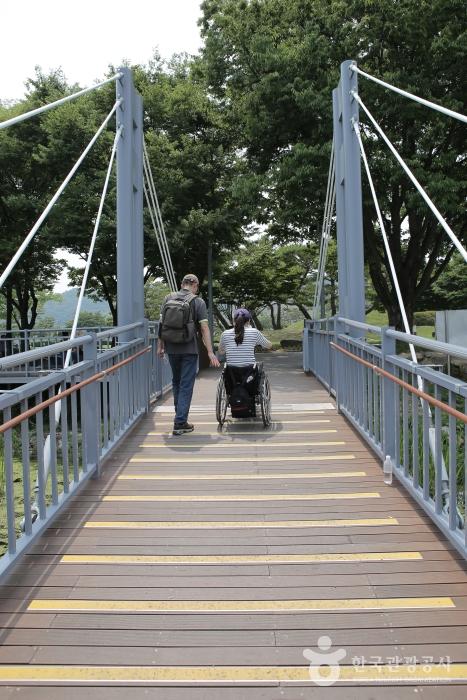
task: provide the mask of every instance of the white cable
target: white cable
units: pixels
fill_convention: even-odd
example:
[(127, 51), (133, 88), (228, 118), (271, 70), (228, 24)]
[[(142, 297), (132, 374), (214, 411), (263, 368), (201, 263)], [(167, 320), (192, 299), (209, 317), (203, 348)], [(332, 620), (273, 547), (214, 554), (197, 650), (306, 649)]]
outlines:
[[(102, 214), (104, 204), (116, 151), (118, 142), (121, 136), (124, 126), (120, 126), (115, 136), (107, 171), (96, 218), (93, 232), (88, 254), (81, 284), (77, 305), (70, 335), (70, 340), (75, 339), (82, 304), (89, 274), (93, 254), (98, 231)], [(66, 356), (64, 368), (68, 368), (71, 357), (72, 350), (69, 349)], [(60, 406), (60, 404), (55, 405)]]
[(327, 185), (325, 202), (322, 226), (322, 230), (320, 244), (319, 258), (318, 262), (314, 296), (313, 307), (313, 317), (315, 317), (319, 297), (318, 292), (320, 278), (323, 261), (324, 245), (327, 222), (328, 211), (332, 178), (333, 165), (334, 143), (333, 139), (332, 146), (331, 155), (328, 173)]
[(145, 184), (146, 189), (145, 190), (146, 199), (150, 213), (151, 219), (156, 237), (167, 281), (171, 291), (175, 291), (171, 266), (163, 240), (162, 232), (157, 214), (153, 191), (151, 185), (149, 170), (149, 165), (146, 151), (143, 144), (143, 160)]
[[(353, 125), (359, 143), (360, 149), (371, 191), (376, 210), (385, 248), (389, 263), (392, 278), (398, 301), (404, 327), (405, 333), (410, 335), (411, 333), (405, 308), (387, 236), (382, 216), (365, 152), (362, 141), (358, 125), (354, 120)], [(430, 448), (434, 460), (436, 452), (436, 443), (435, 428), (431, 425), (432, 417), (432, 413), (429, 405), (427, 405), (427, 411), (430, 422), (428, 434)], [(449, 480), (443, 456), (441, 454), (441, 464), (443, 487), (443, 495), (446, 496), (449, 492)], [(416, 354), (414, 344), (408, 343), (413, 364), (418, 365), (418, 360)], [(424, 382), (422, 377), (418, 374), (416, 374), (418, 390), (424, 391)], [(424, 404), (424, 399), (420, 399), (421, 406)]]
[[(353, 125), (359, 144), (362, 158), (365, 168), (373, 199), (382, 235), (385, 248), (389, 263), (390, 270), (400, 309), (405, 332), (411, 335), (411, 330), (409, 324), (394, 264), (379, 204), (376, 194), (365, 151), (363, 145), (359, 128), (357, 123), (353, 121)], [(409, 343), (411, 357), (413, 362), (417, 364), (417, 359), (415, 349), (413, 344)]]
[(324, 278), (327, 253), (332, 214), (334, 208), (335, 188), (335, 175), (334, 143), (333, 139), (329, 170), (323, 220), (319, 259), (318, 266), (313, 307), (313, 316), (316, 320), (317, 309), (321, 294)]
[(172, 291), (176, 291), (175, 280), (171, 264), (170, 255), (167, 251), (164, 245), (163, 238), (159, 222), (157, 216), (153, 193), (150, 183), (148, 171), (148, 166), (145, 158), (143, 158), (144, 174), (144, 178), (143, 182), (145, 195), (151, 218), (162, 261), (168, 285)]
[(351, 64), (350, 69), (355, 72), (374, 82), (379, 84), (393, 91), (428, 107), (466, 123), (467, 123), (467, 116), (439, 105), (423, 98), (421, 98), (411, 93), (396, 87), (361, 70), (356, 64)]
[(355, 91), (351, 91), (351, 94), (363, 109), (391, 151), (413, 183), (427, 204), (451, 239), (454, 244), (467, 263), (467, 251), (465, 250), (457, 237), (416, 178), (412, 172), (371, 114), (364, 104), (359, 96)]
[(158, 241), (168, 283), (173, 292), (177, 290), (175, 277), (169, 249), (162, 223), (162, 221), (158, 207), (156, 194), (148, 157), (147, 152), (144, 146), (144, 156), (143, 160), (147, 186), (149, 191), (152, 207), (152, 211), (155, 221), (155, 232), (159, 239)]
[(146, 159), (150, 182), (150, 188), (152, 188), (153, 198), (155, 202), (155, 211), (158, 217), (161, 234), (161, 238), (166, 250), (166, 255), (169, 261), (174, 288), (176, 291), (177, 285), (175, 275), (168, 244), (163, 221), (159, 205), (158, 199), (149, 158), (145, 142), (143, 140), (143, 151)]
[(317, 308), (318, 290), (318, 283), (320, 278), (323, 254), (325, 229), (327, 216), (327, 211), (329, 203), (329, 196), (331, 179), (333, 154), (334, 148), (334, 139), (332, 145), (331, 157), (329, 165), (327, 183), (325, 203), (324, 210), (320, 243), (319, 257), (318, 261), (316, 279), (314, 296), (313, 307), (313, 316), (315, 316), (316, 306)]
[(121, 101), (117, 101), (114, 106), (72, 168), (49, 202), (48, 204), (30, 231), (6, 268), (0, 277), (0, 290), (8, 278), (11, 272), (33, 238), (39, 228), (50, 212), (56, 202), (90, 150), (104, 129), (119, 105)]
[(154, 215), (160, 241), (162, 247), (161, 256), (163, 253), (165, 260), (165, 265), (168, 272), (168, 282), (175, 292), (177, 288), (175, 275), (168, 244), (159, 207), (153, 178), (148, 155), (144, 144), (144, 157), (143, 161), (145, 166), (145, 173), (149, 192), (151, 196), (153, 215)]
[[(75, 339), (80, 314), (94, 249), (101, 218), (109, 181), (115, 156), (117, 145), (124, 127), (120, 127), (115, 136), (100, 201), (84, 271), (70, 336), (70, 340)], [(51, 457), (51, 447), (50, 434), (48, 434), (44, 443), (44, 481), (47, 481), (50, 469)], [(61, 402), (57, 402), (54, 409), (55, 419), (57, 425), (61, 415)], [(65, 359), (63, 368), (66, 369), (70, 364), (72, 353), (71, 347), (67, 352)], [(36, 500), (31, 507), (32, 513), (39, 513)], [(38, 487), (38, 483), (36, 480), (36, 491)]]
[(150, 216), (154, 230), (161, 258), (167, 281), (172, 292), (177, 291), (174, 287), (166, 261), (164, 252), (160, 238), (159, 233), (156, 222), (154, 216), (152, 205), (151, 196), (148, 192), (148, 188), (146, 184), (146, 180), (143, 178), (143, 187)]
[(117, 74), (108, 79), (93, 86), (89, 87), (70, 95), (38, 108), (22, 114), (0, 123), (0, 129), (3, 129), (7, 127), (20, 122), (49, 110), (63, 104), (100, 87), (121, 77), (122, 73), (117, 73)]

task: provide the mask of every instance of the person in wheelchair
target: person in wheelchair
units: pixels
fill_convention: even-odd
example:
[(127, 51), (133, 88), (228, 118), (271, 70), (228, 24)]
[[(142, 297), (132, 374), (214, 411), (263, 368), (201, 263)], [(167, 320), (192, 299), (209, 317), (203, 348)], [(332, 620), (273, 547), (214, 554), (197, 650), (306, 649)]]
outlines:
[(234, 328), (224, 331), (221, 336), (219, 346), (219, 352), (226, 355), (226, 366), (223, 374), (225, 387), (233, 417), (250, 417), (256, 415), (255, 398), (258, 392), (259, 383), (263, 365), (258, 366), (254, 351), (257, 344), (267, 350), (272, 348), (272, 343), (258, 330), (250, 325), (252, 318), (249, 311), (244, 308), (236, 309), (233, 317), (234, 321)]

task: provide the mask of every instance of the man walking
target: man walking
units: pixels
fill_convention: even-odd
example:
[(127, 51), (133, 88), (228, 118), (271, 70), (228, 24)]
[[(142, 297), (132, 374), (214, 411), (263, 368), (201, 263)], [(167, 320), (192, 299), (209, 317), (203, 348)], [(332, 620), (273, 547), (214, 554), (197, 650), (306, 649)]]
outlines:
[(172, 382), (175, 410), (176, 414), (174, 421), (173, 435), (177, 436), (193, 431), (194, 426), (187, 421), (192, 397), (198, 362), (198, 347), (196, 330), (200, 330), (203, 342), (207, 349), (211, 367), (219, 367), (220, 363), (213, 351), (207, 316), (207, 311), (205, 301), (197, 296), (199, 288), (199, 279), (193, 274), (188, 274), (183, 277), (180, 291), (168, 295), (162, 304), (157, 353), (161, 357), (167, 352), (172, 371)]

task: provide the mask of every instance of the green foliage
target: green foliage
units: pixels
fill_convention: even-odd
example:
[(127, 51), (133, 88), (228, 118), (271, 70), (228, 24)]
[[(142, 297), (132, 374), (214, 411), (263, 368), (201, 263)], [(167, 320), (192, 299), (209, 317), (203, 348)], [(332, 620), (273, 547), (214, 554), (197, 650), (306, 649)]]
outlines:
[(166, 295), (170, 293), (170, 288), (165, 284), (159, 281), (154, 281), (150, 280), (145, 285), (145, 317), (151, 321), (155, 321), (159, 320), (162, 303)]
[[(204, 0), (202, 30), (205, 39), (204, 58), (206, 81), (229, 113), (259, 193), (255, 216), (277, 240), (299, 240), (316, 238), (320, 229), (332, 130), (331, 91), (339, 80), (339, 65), (344, 59), (355, 58), (363, 70), (456, 110), (464, 111), (465, 87), (465, 31), (467, 8), (462, 0), (375, 1), (369, 0), (292, 0)], [(462, 209), (465, 184), (465, 145), (462, 125), (361, 79), (360, 90), (363, 98), (461, 239), (465, 241), (467, 228)], [(369, 137), (365, 142), (409, 318), (452, 254), (452, 245), (381, 141)], [(375, 291), (389, 313), (391, 323), (401, 324), (396, 299), (369, 189), (364, 189), (364, 218), (366, 257)]]
[(268, 306), (272, 315), (273, 325), (280, 324), (273, 314), (281, 311), (278, 305), (291, 304), (303, 306), (310, 301), (310, 288), (309, 277), (316, 254), (315, 246), (295, 244), (283, 246), (275, 246), (267, 236), (254, 240), (247, 240), (236, 255), (227, 255), (223, 265), (219, 265), (216, 271), (215, 298), (225, 303), (248, 307), (257, 317), (261, 310)]
[[(107, 327), (112, 325), (112, 317), (99, 312), (81, 311), (78, 321), (78, 328), (94, 327), (98, 327), (102, 326)], [(73, 319), (70, 319), (66, 324), (65, 328), (71, 328), (73, 324)]]

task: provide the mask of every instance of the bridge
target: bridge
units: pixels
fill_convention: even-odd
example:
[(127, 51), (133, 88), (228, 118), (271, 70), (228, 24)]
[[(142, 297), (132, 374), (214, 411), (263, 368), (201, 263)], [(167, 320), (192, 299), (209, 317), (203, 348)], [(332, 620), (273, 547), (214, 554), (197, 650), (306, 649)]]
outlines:
[[(142, 210), (143, 194), (150, 209), (170, 287), (176, 283), (142, 133), (142, 105), (127, 68), (116, 73), (116, 103), (102, 130), (116, 113), (117, 129), (107, 174), (117, 156), (118, 327), (77, 334), (78, 307), (70, 337), (46, 345), (36, 333), (9, 339), (0, 366), (4, 390), (0, 395), (6, 552), (0, 560), (2, 643), (0, 651), (0, 697), (42, 698), (85, 697), (238, 698), (350, 698), (463, 697), (467, 683), (467, 604), (465, 502), (466, 485), (467, 383), (417, 362), (417, 346), (467, 360), (466, 349), (397, 330), (366, 324), (364, 312), (360, 158), (375, 192), (361, 136), (359, 106), (372, 118), (358, 92), (357, 75), (373, 80), (352, 62), (344, 62), (334, 95), (334, 142), (329, 173), (313, 318), (305, 324), (302, 353), (274, 353), (264, 357), (272, 388), (272, 425), (267, 431), (251, 420), (229, 420), (220, 431), (214, 419), (216, 372), (200, 371), (192, 408), (195, 433), (177, 440), (170, 435), (173, 414), (168, 366), (154, 353), (158, 325), (144, 320)], [(334, 318), (318, 318), (334, 204), (339, 248), (339, 312)], [(455, 246), (467, 257), (462, 245), (406, 164), (401, 164)], [(0, 279), (2, 285), (48, 214), (35, 225)], [(451, 118), (466, 118), (415, 96), (404, 93)], [(14, 119), (34, 117), (57, 103)]]

